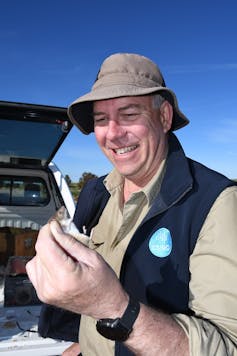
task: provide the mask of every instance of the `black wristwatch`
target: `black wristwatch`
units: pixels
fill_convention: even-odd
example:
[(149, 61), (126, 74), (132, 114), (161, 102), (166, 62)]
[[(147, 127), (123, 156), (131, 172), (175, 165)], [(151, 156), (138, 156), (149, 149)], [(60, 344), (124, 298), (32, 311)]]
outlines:
[(138, 315), (140, 310), (140, 306), (139, 302), (135, 301), (130, 297), (128, 305), (122, 317), (114, 319), (100, 319), (97, 321), (96, 328), (99, 333), (103, 336), (111, 340), (118, 341), (126, 341), (128, 338), (133, 328), (134, 323)]

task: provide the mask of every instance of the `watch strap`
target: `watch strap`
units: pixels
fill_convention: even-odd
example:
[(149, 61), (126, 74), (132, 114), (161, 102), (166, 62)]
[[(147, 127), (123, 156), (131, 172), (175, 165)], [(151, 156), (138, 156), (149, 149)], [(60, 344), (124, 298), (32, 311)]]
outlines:
[(135, 321), (136, 320), (140, 310), (140, 304), (138, 301), (134, 300), (130, 297), (129, 298), (129, 302), (125, 311), (123, 315), (120, 319), (120, 323), (127, 328), (127, 329), (132, 330), (133, 325)]
[(125, 311), (121, 318), (111, 319), (100, 319), (97, 321), (96, 328), (99, 333), (103, 336), (109, 339), (116, 341), (126, 341), (128, 338), (133, 328), (134, 323), (139, 313), (140, 309), (140, 305), (138, 301), (134, 300), (130, 296), (129, 302)]

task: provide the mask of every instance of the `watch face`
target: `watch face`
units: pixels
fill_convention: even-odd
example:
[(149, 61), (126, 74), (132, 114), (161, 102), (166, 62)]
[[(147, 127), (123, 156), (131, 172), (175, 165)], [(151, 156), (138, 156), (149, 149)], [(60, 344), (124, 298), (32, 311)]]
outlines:
[(103, 336), (111, 340), (118, 341), (123, 341), (127, 340), (128, 337), (131, 331), (132, 330), (127, 329), (120, 321), (120, 317), (116, 319), (102, 319), (97, 322), (96, 327), (98, 332)]

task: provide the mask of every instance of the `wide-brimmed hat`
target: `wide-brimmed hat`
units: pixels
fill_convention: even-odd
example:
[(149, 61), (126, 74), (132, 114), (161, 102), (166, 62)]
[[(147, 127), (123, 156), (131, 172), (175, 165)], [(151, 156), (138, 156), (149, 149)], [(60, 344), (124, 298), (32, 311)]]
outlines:
[(93, 110), (93, 102), (95, 101), (120, 97), (149, 95), (157, 92), (170, 102), (173, 107), (174, 113), (172, 126), (172, 130), (176, 130), (188, 124), (189, 120), (185, 116), (179, 109), (176, 96), (173, 91), (166, 87), (162, 74), (156, 64), (146, 57), (137, 54), (123, 53), (118, 53), (110, 56), (103, 62), (91, 91), (75, 100), (68, 108), (68, 115), (71, 120), (83, 133), (88, 134), (94, 131)]

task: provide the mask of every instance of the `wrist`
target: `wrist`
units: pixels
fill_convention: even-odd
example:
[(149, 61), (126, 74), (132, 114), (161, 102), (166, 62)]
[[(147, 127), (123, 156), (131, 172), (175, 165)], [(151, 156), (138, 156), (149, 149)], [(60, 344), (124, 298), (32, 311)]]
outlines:
[(126, 341), (133, 329), (133, 326), (138, 316), (140, 309), (140, 303), (130, 297), (126, 308), (122, 316), (114, 319), (99, 319), (96, 325), (97, 331), (103, 336), (109, 339), (116, 341)]

